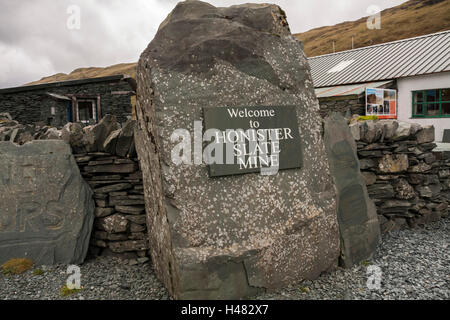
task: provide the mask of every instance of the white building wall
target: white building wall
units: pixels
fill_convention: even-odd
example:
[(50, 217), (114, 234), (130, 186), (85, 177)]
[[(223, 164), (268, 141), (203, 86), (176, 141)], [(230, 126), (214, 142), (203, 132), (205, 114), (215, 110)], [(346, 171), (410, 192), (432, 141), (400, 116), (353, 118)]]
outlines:
[(450, 129), (450, 118), (412, 118), (412, 91), (419, 90), (433, 89), (446, 88), (450, 88), (450, 71), (441, 73), (403, 78), (397, 80), (398, 92), (398, 120), (409, 122), (419, 123), (423, 126), (428, 125), (434, 125), (435, 128), (436, 142), (441, 142), (443, 138), (443, 129)]

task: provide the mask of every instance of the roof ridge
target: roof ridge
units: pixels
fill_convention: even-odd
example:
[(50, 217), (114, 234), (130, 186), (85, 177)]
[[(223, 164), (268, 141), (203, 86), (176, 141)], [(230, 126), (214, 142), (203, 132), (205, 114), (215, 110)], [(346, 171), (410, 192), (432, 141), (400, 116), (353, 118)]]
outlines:
[(75, 85), (79, 84), (88, 83), (92, 83), (117, 80), (125, 79), (128, 76), (125, 74), (117, 74), (113, 75), (93, 78), (71, 79), (44, 83), (29, 85), (18, 86), (14, 87), (0, 88), (0, 94), (5, 93), (20, 92), (25, 91), (36, 90), (51, 87), (55, 87)]
[(368, 46), (352, 49), (331, 53), (321, 55), (308, 58), (308, 60), (310, 60), (327, 56), (337, 55), (361, 50), (366, 50), (370, 48), (379, 47), (393, 44), (397, 43), (410, 41), (428, 37), (436, 36), (442, 34), (446, 33), (450, 33), (450, 29), (430, 34), (409, 38), (397, 40), (389, 42), (382, 43), (374, 45)]

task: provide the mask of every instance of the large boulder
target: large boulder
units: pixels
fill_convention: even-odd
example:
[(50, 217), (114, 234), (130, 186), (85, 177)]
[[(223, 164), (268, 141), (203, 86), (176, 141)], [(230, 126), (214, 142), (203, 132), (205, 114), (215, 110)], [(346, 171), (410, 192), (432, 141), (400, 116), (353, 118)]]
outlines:
[[(339, 238), (336, 211), (336, 196), (328, 165), (322, 137), (322, 124), (309, 66), (301, 45), (290, 33), (284, 12), (277, 5), (261, 4), (250, 4), (221, 8), (199, 1), (180, 2), (161, 25), (154, 39), (141, 56), (137, 69), (138, 88), (136, 145), (143, 173), (151, 256), (156, 273), (175, 299), (235, 299), (286, 286), (294, 282), (318, 277), (321, 273), (337, 266), (339, 254)], [(194, 121), (203, 121), (202, 107), (218, 108), (222, 106), (294, 106), (298, 123), (303, 166), (270, 176), (254, 173), (216, 178), (210, 178), (206, 164), (174, 164), (170, 154), (179, 141), (172, 141), (171, 136), (176, 129), (188, 129), (192, 136)]]
[(73, 156), (69, 145), (62, 141), (48, 141), (41, 140), (29, 142), (21, 147), (10, 142), (0, 142), (0, 264), (12, 258), (30, 258), (35, 263), (49, 265), (58, 263), (71, 264), (79, 264), (83, 262), (87, 253), (94, 216), (94, 202), (92, 198), (92, 192), (87, 184), (83, 179)]
[(350, 267), (368, 258), (372, 255), (380, 241), (380, 228), (377, 216), (376, 208), (373, 202), (369, 197), (365, 181), (361, 173), (357, 153), (356, 144), (346, 121), (340, 113), (334, 112), (325, 119), (324, 133), (324, 138), (330, 166), (331, 173), (334, 179), (338, 193), (338, 217), (341, 241), (341, 264), (345, 267)]

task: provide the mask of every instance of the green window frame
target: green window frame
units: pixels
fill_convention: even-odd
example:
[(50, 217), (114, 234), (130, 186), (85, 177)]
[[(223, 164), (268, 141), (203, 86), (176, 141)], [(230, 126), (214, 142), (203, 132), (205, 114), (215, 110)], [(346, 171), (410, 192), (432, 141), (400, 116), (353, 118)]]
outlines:
[(440, 89), (432, 89), (420, 90), (412, 91), (412, 118), (450, 118), (450, 88), (442, 88)]

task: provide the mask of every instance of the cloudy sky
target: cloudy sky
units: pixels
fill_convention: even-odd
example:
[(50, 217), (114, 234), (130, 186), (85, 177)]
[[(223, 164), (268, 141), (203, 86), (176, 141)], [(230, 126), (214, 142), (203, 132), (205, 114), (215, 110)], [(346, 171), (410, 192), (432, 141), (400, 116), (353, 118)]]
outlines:
[[(79, 67), (102, 67), (120, 63), (137, 61), (140, 54), (152, 39), (159, 25), (178, 1), (164, 0), (0, 0), (0, 88), (16, 86), (57, 73), (68, 73)], [(368, 7), (375, 5), (382, 9), (402, 4), (404, 0), (255, 0), (208, 0), (212, 4), (218, 6), (226, 6), (248, 2), (270, 2), (278, 4), (286, 11), (292, 33), (302, 32), (314, 28), (360, 18), (368, 15)], [(76, 16), (79, 10), (79, 25)]]

